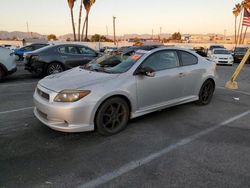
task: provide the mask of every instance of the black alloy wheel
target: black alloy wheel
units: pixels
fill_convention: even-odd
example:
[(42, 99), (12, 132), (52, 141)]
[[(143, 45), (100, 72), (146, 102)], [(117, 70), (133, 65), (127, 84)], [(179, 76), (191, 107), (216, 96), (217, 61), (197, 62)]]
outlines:
[(208, 80), (204, 82), (200, 90), (199, 97), (199, 101), (198, 99), (197, 104), (202, 105), (206, 105), (210, 103), (215, 89), (215, 87), (212, 81), (210, 80)]
[(47, 68), (47, 72), (46, 70), (47, 74), (48, 75), (59, 73), (64, 71), (64, 70), (63, 66), (59, 63), (52, 63), (48, 65)]
[(0, 81), (2, 81), (5, 75), (5, 74), (4, 70), (0, 67)]
[(117, 133), (123, 130), (126, 126), (129, 119), (129, 107), (126, 101), (121, 98), (117, 97), (114, 97), (104, 102), (100, 107), (97, 112), (95, 120), (95, 124), (98, 132), (103, 135), (112, 135)]

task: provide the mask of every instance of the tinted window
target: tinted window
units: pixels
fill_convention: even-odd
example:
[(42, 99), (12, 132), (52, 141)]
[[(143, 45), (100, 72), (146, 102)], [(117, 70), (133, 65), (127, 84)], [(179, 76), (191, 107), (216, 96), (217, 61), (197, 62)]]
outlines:
[(143, 68), (147, 67), (151, 68), (156, 71), (158, 71), (168, 69), (178, 67), (179, 63), (177, 55), (178, 54), (174, 51), (160, 51), (155, 53), (145, 60), (142, 65)]
[(78, 54), (78, 51), (76, 47), (74, 46), (63, 46), (58, 48), (59, 52), (63, 53), (72, 54)]
[(197, 64), (198, 60), (197, 57), (190, 53), (184, 51), (180, 51), (180, 56), (182, 61), (182, 65), (185, 66)]
[(230, 52), (226, 50), (214, 50), (214, 54), (230, 54)]
[(47, 45), (36, 45), (35, 44), (34, 49), (38, 49), (43, 47)]
[(83, 47), (79, 47), (79, 50), (80, 54), (88, 55), (92, 56), (96, 56), (96, 53), (92, 50), (88, 48)]
[(31, 51), (35, 48), (32, 46), (27, 46), (23, 48), (23, 49), (27, 51)]

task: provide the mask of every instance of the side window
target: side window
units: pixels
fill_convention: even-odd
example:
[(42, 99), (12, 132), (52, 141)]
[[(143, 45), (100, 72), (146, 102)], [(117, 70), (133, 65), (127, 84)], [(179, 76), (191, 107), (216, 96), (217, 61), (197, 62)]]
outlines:
[(198, 63), (198, 61), (197, 57), (192, 54), (188, 53), (189, 52), (180, 51), (180, 54), (183, 66), (193, 65)]
[(60, 53), (68, 53), (66, 51), (66, 47), (64, 45), (63, 47), (59, 47), (58, 50)]
[(73, 54), (79, 54), (77, 48), (74, 46), (69, 46), (68, 49), (68, 53)]
[(63, 47), (59, 47), (58, 50), (60, 53), (67, 54), (79, 54), (77, 48), (73, 46), (61, 46)]
[(24, 48), (25, 51), (30, 51), (34, 50), (32, 46), (27, 46), (25, 47)]
[(96, 56), (96, 53), (92, 50), (88, 48), (83, 47), (79, 47), (79, 50), (80, 54), (92, 56)]
[(142, 65), (143, 68), (147, 67), (151, 68), (156, 71), (160, 71), (162, 70), (174, 68), (178, 67), (179, 63), (178, 57), (176, 52), (174, 51), (160, 51), (155, 53), (145, 60)]
[(43, 45), (35, 45), (34, 48), (35, 50), (39, 49), (43, 47)]

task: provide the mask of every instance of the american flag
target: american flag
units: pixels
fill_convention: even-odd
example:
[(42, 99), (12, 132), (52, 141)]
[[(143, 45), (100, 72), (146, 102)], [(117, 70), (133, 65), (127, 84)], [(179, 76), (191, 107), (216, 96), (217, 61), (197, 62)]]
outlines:
[(245, 26), (249, 27), (250, 25), (250, 14), (249, 9), (248, 11), (245, 7), (244, 10), (244, 14), (243, 21), (242, 25)]

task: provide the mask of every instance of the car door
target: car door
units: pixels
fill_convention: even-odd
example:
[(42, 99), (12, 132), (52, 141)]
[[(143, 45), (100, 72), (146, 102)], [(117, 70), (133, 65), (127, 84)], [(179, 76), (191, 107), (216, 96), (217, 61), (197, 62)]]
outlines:
[(156, 106), (163, 105), (173, 103), (177, 101), (182, 98), (183, 86), (182, 78), (180, 77), (181, 71), (180, 73), (179, 61), (177, 53), (175, 50), (163, 50), (154, 53), (147, 58), (140, 66), (139, 68), (145, 68), (149, 67), (155, 71), (155, 76), (151, 77), (138, 75), (136, 77), (138, 102), (138, 106), (140, 110), (147, 108), (158, 107)]
[(82, 65), (86, 64), (97, 57), (97, 53), (93, 50), (87, 47), (82, 46), (78, 46), (78, 48), (81, 60), (78, 63), (78, 65)]
[(202, 77), (206, 70), (201, 66), (200, 66), (198, 61), (199, 61), (197, 56), (186, 51), (179, 50), (178, 53), (181, 64), (180, 70), (181, 70), (182, 77), (182, 81), (184, 85), (183, 92), (183, 97), (191, 97), (198, 94), (196, 93), (199, 92), (199, 87), (201, 83)]
[(77, 47), (72, 45), (64, 45), (66, 46), (61, 46), (59, 49), (60, 54), (61, 52), (61, 57), (60, 57), (64, 63), (67, 67), (72, 68), (78, 66), (78, 62), (80, 61), (79, 58), (80, 58), (79, 56), (79, 52)]

